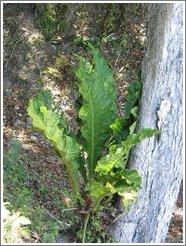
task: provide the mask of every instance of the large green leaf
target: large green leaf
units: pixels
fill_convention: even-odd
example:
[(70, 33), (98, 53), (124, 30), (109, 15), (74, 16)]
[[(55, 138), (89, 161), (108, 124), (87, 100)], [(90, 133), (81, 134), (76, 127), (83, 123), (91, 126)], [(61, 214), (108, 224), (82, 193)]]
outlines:
[(90, 176), (92, 178), (95, 166), (97, 161), (100, 157), (104, 146), (105, 141), (109, 136), (110, 128), (110, 124), (114, 121), (116, 114), (117, 109), (116, 102), (116, 93), (115, 82), (113, 78), (112, 73), (108, 66), (106, 62), (97, 50), (90, 45), (93, 56), (93, 62), (92, 64), (83, 58), (79, 58), (80, 61), (79, 68), (76, 73), (76, 74), (80, 81), (79, 86), (79, 91), (82, 96), (83, 100), (83, 105), (80, 110), (79, 115), (82, 121), (82, 127), (81, 129), (82, 135), (85, 140), (85, 145), (84, 143), (85, 150), (88, 154), (88, 160)]
[(40, 93), (35, 98), (30, 100), (28, 109), (28, 113), (32, 120), (33, 126), (42, 132), (45, 136), (53, 145), (58, 152), (63, 161), (66, 166), (67, 172), (72, 185), (74, 191), (78, 194), (79, 186), (79, 176), (78, 169), (79, 167), (78, 160), (80, 156), (80, 147), (74, 138), (70, 136), (66, 133), (66, 126), (65, 122), (58, 114), (53, 111), (52, 107), (53, 103), (52, 98), (50, 92), (46, 91)]

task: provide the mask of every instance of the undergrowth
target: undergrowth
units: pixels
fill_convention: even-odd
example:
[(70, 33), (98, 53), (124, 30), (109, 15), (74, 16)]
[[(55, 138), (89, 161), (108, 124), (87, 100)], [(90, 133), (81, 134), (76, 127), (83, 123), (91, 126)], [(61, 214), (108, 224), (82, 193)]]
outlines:
[(60, 36), (59, 33), (66, 31), (67, 27), (68, 24), (64, 18), (64, 16), (68, 8), (65, 4), (61, 7), (54, 4), (46, 4), (42, 5), (40, 4), (36, 4), (37, 22), (38, 26), (39, 26), (42, 33), (45, 38), (46, 41), (54, 40)]
[(25, 164), (24, 159), (21, 158), (20, 154), (21, 148), (21, 144), (16, 140), (12, 140), (10, 143), (10, 147), (7, 153), (4, 154), (4, 199), (6, 212), (7, 215), (4, 219), (3, 236), (4, 242), (8, 243), (15, 242), (13, 243), (26, 242), (34, 242), (34, 240), (41, 242), (55, 242), (60, 226), (55, 220), (48, 216), (47, 211), (36, 202), (34, 198), (34, 192), (32, 188), (27, 185), (32, 178), (28, 173), (25, 168)]

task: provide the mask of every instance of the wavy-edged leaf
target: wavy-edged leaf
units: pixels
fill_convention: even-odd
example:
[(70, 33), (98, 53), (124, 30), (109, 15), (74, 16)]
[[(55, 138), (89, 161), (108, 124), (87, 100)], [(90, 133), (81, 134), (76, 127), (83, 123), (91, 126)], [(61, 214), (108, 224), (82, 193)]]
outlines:
[(79, 176), (78, 169), (79, 167), (78, 160), (80, 156), (80, 146), (73, 137), (67, 135), (65, 131), (65, 121), (61, 122), (61, 116), (60, 116), (52, 110), (53, 100), (52, 102), (52, 97), (49, 91), (39, 93), (35, 98), (30, 100), (28, 109), (28, 113), (32, 120), (33, 126), (42, 132), (45, 136), (53, 145), (58, 152), (63, 161), (66, 166), (70, 181), (75, 192), (78, 193), (79, 187)]
[(128, 209), (131, 204), (136, 200), (138, 191), (141, 186), (142, 181), (140, 176), (137, 170), (129, 170), (125, 169), (124, 171), (120, 170), (119, 169), (116, 173), (112, 173), (112, 175), (108, 180), (108, 182), (106, 182), (106, 186), (112, 194), (117, 194), (122, 198), (122, 202), (125, 209)]
[(140, 176), (137, 170), (134, 169), (132, 170), (125, 169), (124, 171), (117, 171), (112, 178), (112, 192), (115, 191), (121, 198), (123, 204), (123, 208), (128, 209), (136, 199), (137, 197), (137, 193), (139, 189), (141, 186), (142, 181)]
[(96, 207), (104, 197), (109, 197), (110, 199), (112, 198), (114, 194), (119, 194), (117, 195), (121, 196), (123, 205), (126, 209), (136, 200), (138, 191), (141, 186), (141, 178), (137, 170), (127, 170), (127, 169), (123, 171), (119, 168), (118, 171), (114, 173), (110, 173), (110, 174), (106, 176), (101, 178), (102, 182), (99, 182), (95, 180), (92, 180), (91, 184), (89, 186), (89, 193), (92, 200), (92, 206), (95, 210)]
[(138, 144), (143, 140), (147, 138), (154, 137), (152, 136), (156, 136), (160, 133), (159, 132), (157, 129), (145, 128), (136, 133), (131, 134), (126, 138), (128, 139), (122, 142), (122, 146), (124, 147), (124, 152), (128, 153), (134, 146)]
[(130, 170), (126, 169), (125, 170), (122, 175), (122, 179), (124, 179), (128, 185), (132, 185), (136, 190), (137, 191), (141, 185), (142, 182), (141, 177), (138, 172), (138, 171), (134, 169)]
[(119, 167), (123, 166), (124, 150), (123, 146), (118, 148), (116, 145), (112, 145), (109, 149), (109, 153), (105, 156), (102, 157), (97, 163), (95, 170), (100, 176), (105, 175), (106, 175), (111, 172), (114, 167)]
[(116, 102), (116, 93), (115, 82), (113, 78), (112, 73), (106, 62), (100, 54), (98, 50), (93, 47), (89, 45), (91, 49), (93, 56), (93, 62), (92, 64), (82, 58), (79, 58), (80, 61), (79, 68), (76, 73), (77, 76), (80, 82), (79, 87), (80, 94), (82, 95), (83, 101), (83, 105), (80, 110), (79, 116), (82, 121), (82, 127), (81, 129), (82, 135), (85, 140), (85, 145), (84, 143), (85, 150), (88, 154), (88, 160), (90, 176), (92, 178), (95, 166), (97, 161), (100, 157), (104, 146), (105, 140), (109, 137), (110, 129), (110, 124), (114, 121), (116, 114), (117, 109)]
[[(135, 145), (139, 143), (146, 138), (148, 138), (159, 134), (158, 130), (146, 128), (141, 130), (140, 132), (134, 134), (130, 134), (125, 141), (123, 141), (119, 147), (116, 145), (111, 145), (109, 149), (109, 153), (98, 161), (95, 170), (97, 173), (97, 182), (98, 184), (94, 187), (93, 185), (93, 192), (91, 191), (90, 195), (94, 195), (93, 199), (95, 200), (95, 197), (100, 198), (101, 195), (108, 195), (112, 196), (117, 193), (122, 199), (123, 206), (128, 209), (132, 203), (136, 200), (138, 191), (141, 186), (142, 181), (140, 176), (137, 170), (131, 170), (125, 169), (126, 167), (130, 151)], [(103, 191), (102, 193), (99, 192), (99, 189)], [(101, 185), (101, 188), (98, 186)]]
[(128, 159), (129, 154), (131, 149), (136, 145), (146, 138), (149, 138), (158, 134), (159, 132), (155, 129), (154, 129), (147, 128), (143, 129), (139, 132), (134, 134), (130, 134), (125, 141), (123, 141), (121, 146), (117, 147), (116, 145), (112, 145), (109, 149), (109, 153), (105, 156), (100, 159), (97, 163), (95, 170), (100, 175), (106, 175), (110, 172), (111, 172), (113, 168), (121, 167), (124, 169), (126, 166)]

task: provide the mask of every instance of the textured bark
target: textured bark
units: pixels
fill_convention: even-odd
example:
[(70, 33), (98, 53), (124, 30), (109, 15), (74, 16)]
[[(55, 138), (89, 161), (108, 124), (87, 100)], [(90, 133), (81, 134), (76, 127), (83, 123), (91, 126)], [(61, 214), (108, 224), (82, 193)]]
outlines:
[(183, 43), (182, 39), (183, 3), (171, 3), (167, 4), (163, 3), (161, 4), (151, 4), (149, 10), (149, 19), (147, 36), (148, 40), (147, 50), (144, 61), (143, 68), (143, 87), (140, 114), (139, 128), (149, 127), (160, 129), (161, 135), (157, 138), (152, 138), (144, 141), (133, 150), (129, 164), (130, 168), (137, 168), (142, 176), (143, 182), (142, 188), (139, 193), (138, 200), (131, 208), (129, 212), (116, 222), (116, 226), (114, 232), (114, 236), (117, 241), (125, 243), (148, 243), (152, 242), (155, 243), (164, 242), (167, 232), (172, 213), (172, 210), (177, 198), (182, 178), (182, 120), (183, 122), (182, 95), (183, 91), (182, 86), (182, 49)]

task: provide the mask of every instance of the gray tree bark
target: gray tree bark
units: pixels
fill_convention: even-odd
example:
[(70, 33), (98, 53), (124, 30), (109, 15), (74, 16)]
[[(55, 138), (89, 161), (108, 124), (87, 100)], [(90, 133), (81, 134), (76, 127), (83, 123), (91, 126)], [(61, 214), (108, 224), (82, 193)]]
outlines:
[(136, 147), (132, 153), (129, 164), (130, 168), (135, 168), (139, 170), (143, 180), (142, 188), (138, 196), (138, 201), (133, 205), (128, 213), (127, 213), (116, 222), (116, 226), (114, 230), (114, 236), (116, 241), (126, 243), (157, 243), (164, 242), (166, 237), (172, 213), (173, 207), (177, 198), (182, 178), (182, 120), (183, 122), (182, 95), (183, 91), (182, 86), (182, 55), (183, 39), (182, 35), (183, 31), (183, 1), (182, 3), (156, 4), (150, 4), (149, 13), (149, 19), (147, 36), (148, 40), (147, 49), (143, 66), (143, 88), (140, 112), (139, 129), (144, 128), (158, 128), (161, 133), (159, 137), (146, 140)]

